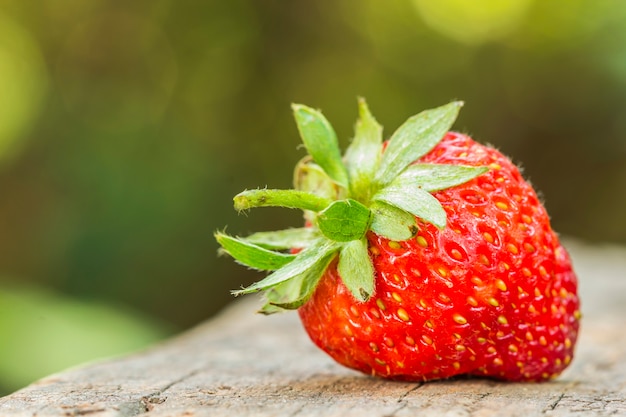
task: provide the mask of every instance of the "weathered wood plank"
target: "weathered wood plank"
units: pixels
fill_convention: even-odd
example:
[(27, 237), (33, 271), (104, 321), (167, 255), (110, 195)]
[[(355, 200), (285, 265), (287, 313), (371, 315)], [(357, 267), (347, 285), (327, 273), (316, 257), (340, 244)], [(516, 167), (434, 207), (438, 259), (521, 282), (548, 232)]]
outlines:
[(574, 363), (558, 380), (541, 384), (510, 384), (478, 379), (460, 379), (422, 384), (385, 381), (361, 375), (337, 365), (312, 345), (301, 328), (295, 313), (265, 317), (252, 314), (256, 307), (250, 299), (237, 302), (220, 316), (178, 337), (144, 352), (75, 369), (51, 376), (0, 400), (0, 416), (160, 416), (394, 416), (597, 416), (626, 415), (626, 249), (606, 247), (587, 247), (571, 241), (569, 245), (580, 278), (584, 317), (581, 336)]

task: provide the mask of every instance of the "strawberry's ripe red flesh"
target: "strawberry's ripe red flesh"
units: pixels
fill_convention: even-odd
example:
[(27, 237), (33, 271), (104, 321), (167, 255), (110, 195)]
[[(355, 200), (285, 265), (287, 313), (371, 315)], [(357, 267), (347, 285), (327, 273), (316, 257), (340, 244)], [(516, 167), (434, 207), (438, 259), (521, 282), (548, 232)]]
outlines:
[(447, 213), (447, 226), (441, 231), (431, 224), (418, 221), (419, 231), (414, 239), (401, 242), (390, 241), (371, 232), (368, 236), (371, 257), (376, 271), (376, 291), (368, 302), (358, 303), (341, 282), (334, 264), (329, 267), (312, 297), (299, 311), (303, 325), (314, 343), (343, 365), (371, 374), (402, 380), (428, 380), (470, 374), (515, 381), (539, 381), (555, 377), (571, 362), (579, 327), (579, 300), (577, 294), (577, 280), (567, 253), (550, 227), (548, 216), (532, 187), (522, 178), (517, 167), (496, 150), (479, 144), (463, 134), (448, 133), (447, 137), (419, 162), (490, 166), (488, 172), (462, 185), (435, 193)]

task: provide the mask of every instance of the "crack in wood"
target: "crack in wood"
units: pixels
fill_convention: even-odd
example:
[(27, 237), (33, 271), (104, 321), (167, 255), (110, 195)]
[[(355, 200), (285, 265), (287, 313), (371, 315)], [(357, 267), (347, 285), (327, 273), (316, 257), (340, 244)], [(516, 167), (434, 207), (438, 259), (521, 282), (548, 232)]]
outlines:
[(559, 397), (549, 406), (549, 410), (555, 410), (561, 401), (565, 397), (565, 393), (561, 393)]
[(155, 407), (166, 402), (167, 398), (164, 394), (173, 387), (200, 373), (204, 370), (201, 368), (192, 371), (169, 383), (165, 385), (160, 389), (154, 392), (141, 397), (137, 402), (143, 406), (143, 411), (137, 414), (123, 414), (119, 417), (133, 417), (139, 414), (152, 412), (155, 408)]
[(404, 392), (396, 401), (400, 405), (390, 413), (383, 416), (384, 417), (395, 417), (399, 412), (407, 407), (409, 403), (406, 401), (406, 397), (417, 390), (425, 384), (423, 383), (416, 383), (414, 386)]
[(420, 383), (416, 383), (415, 386), (414, 386), (408, 390), (402, 395), (398, 398), (397, 402), (399, 403), (403, 401), (409, 395), (417, 390), (422, 387), (425, 383), (421, 382)]

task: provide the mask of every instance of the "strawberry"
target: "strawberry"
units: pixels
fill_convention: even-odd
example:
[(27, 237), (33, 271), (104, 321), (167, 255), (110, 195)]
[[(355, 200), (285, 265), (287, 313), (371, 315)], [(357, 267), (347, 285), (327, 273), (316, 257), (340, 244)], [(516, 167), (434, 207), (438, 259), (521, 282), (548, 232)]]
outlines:
[(465, 374), (515, 381), (542, 381), (559, 375), (572, 360), (580, 320), (577, 280), (568, 255), (550, 225), (548, 215), (534, 191), (512, 162), (495, 149), (477, 143), (465, 135), (448, 131), (463, 103), (456, 102), (412, 116), (384, 143), (381, 128), (371, 114), (364, 100), (360, 100), (356, 135), (342, 159), (332, 127), (320, 112), (301, 105), (292, 106), (300, 134), (309, 153), (297, 166), (294, 177), (295, 190), (258, 189), (245, 191), (234, 198), (238, 211), (267, 205), (304, 209), (305, 227), (273, 232), (260, 232), (244, 238), (215, 233), (224, 250), (245, 266), (271, 272), (266, 278), (234, 294), (265, 291), (266, 303), (261, 311), (267, 314), (287, 309), (297, 309), (304, 327), (313, 342), (341, 364), (366, 373), (392, 379), (427, 381)]

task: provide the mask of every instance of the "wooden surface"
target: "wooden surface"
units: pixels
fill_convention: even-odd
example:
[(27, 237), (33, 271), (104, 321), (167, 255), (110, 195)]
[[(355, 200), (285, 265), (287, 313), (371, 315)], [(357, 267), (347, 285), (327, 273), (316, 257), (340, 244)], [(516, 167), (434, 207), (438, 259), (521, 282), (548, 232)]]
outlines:
[(626, 249), (610, 247), (589, 247), (573, 242), (567, 242), (579, 275), (583, 308), (582, 332), (573, 364), (558, 380), (540, 384), (516, 384), (477, 379), (459, 379), (425, 384), (392, 382), (361, 375), (337, 365), (309, 342), (294, 313), (265, 317), (253, 314), (257, 306), (255, 297), (239, 301), (218, 317), (178, 337), (142, 353), (75, 369), (51, 376), (0, 400), (0, 416), (288, 416), (394, 416), (603, 416), (626, 415)]

